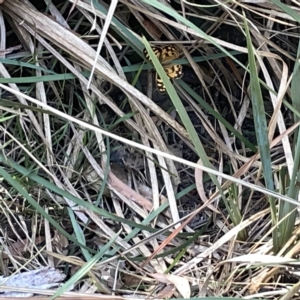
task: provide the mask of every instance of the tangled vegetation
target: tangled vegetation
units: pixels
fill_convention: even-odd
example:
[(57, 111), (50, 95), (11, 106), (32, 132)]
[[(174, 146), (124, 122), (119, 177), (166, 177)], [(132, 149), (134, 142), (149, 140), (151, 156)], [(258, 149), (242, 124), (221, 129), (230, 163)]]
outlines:
[(298, 214), (300, 154), (299, 117), (300, 112), (299, 39), (300, 6), (297, 1), (277, 0), (206, 1), (166, 0), (102, 0), (2, 0), (0, 6), (1, 139), (0, 166), (1, 190), (1, 275), (19, 280), (16, 274), (25, 274), (34, 281), (47, 278), (47, 284), (62, 283), (58, 288), (39, 284), (0, 282), (1, 292), (27, 292), (27, 296), (42, 295), (52, 297), (131, 299), (196, 298), (298, 299), (300, 289), (298, 266), (300, 226)]

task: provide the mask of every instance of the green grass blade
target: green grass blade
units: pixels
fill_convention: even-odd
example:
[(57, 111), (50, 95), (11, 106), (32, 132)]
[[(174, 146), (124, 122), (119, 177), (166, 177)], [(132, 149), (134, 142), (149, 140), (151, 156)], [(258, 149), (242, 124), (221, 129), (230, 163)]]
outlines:
[(227, 121), (219, 114), (205, 101), (192, 89), (183, 81), (182, 80), (178, 80), (178, 82), (183, 89), (192, 97), (206, 110), (218, 120), (234, 135), (242, 142), (243, 142), (245, 146), (250, 148), (253, 152), (257, 153), (257, 148), (251, 143), (239, 132)]
[(160, 77), (163, 81), (165, 85), (167, 93), (168, 93), (185, 127), (188, 132), (190, 137), (199, 156), (203, 161), (205, 166), (209, 167), (213, 169), (214, 168), (209, 161), (203, 146), (193, 125), (174, 87), (161, 64), (152, 50), (152, 48), (144, 36), (143, 41), (152, 61), (154, 66)]
[(23, 68), (28, 68), (34, 70), (42, 71), (43, 72), (52, 74), (56, 74), (56, 73), (52, 71), (42, 67), (36, 65), (31, 63), (22, 62), (22, 61), (15, 60), (4, 58), (0, 58), (0, 62), (4, 64), (5, 65), (10, 65), (19, 66)]
[(105, 253), (111, 246), (114, 242), (118, 236), (120, 234), (116, 234), (113, 238), (108, 241), (108, 243), (103, 246), (100, 251), (83, 266), (65, 283), (60, 287), (57, 291), (50, 299), (54, 299), (70, 289), (71, 287), (90, 271), (97, 262), (102, 258)]
[[(86, 245), (86, 242), (85, 237), (83, 231), (81, 227), (78, 223), (75, 217), (74, 211), (70, 208), (68, 207), (67, 209), (68, 211), (74, 232), (77, 239), (81, 244)], [(88, 251), (86, 249), (82, 248), (81, 249), (81, 250), (87, 262), (88, 261), (92, 258), (92, 257)]]
[[(274, 191), (274, 185), (271, 165), (270, 146), (268, 138), (268, 128), (266, 119), (266, 115), (264, 107), (264, 103), (260, 86), (260, 82), (256, 65), (255, 57), (254, 53), (250, 34), (246, 18), (244, 21), (246, 34), (248, 53), (250, 72), (250, 86), (251, 94), (250, 96), (252, 104), (255, 129), (258, 147), (261, 158), (262, 166), (263, 170), (263, 174), (266, 186), (269, 190)], [(275, 227), (273, 234), (273, 241), (274, 249), (278, 249), (277, 220), (277, 216), (275, 200), (274, 198), (270, 196), (269, 201), (271, 208), (272, 222)]]
[(284, 12), (291, 16), (296, 21), (299, 23), (300, 23), (300, 16), (298, 12), (289, 7), (285, 4), (282, 2), (278, 0), (270, 0), (270, 2), (271, 2), (277, 6)]
[[(279, 225), (279, 229), (282, 234), (282, 245), (284, 245), (291, 235), (294, 229), (295, 222), (297, 214), (296, 206), (290, 203), (283, 201), (279, 201), (279, 215), (278, 219), (283, 221)], [(299, 186), (295, 182), (299, 181), (299, 177), (300, 153), (300, 132), (298, 128), (294, 134), (294, 165), (292, 174), (287, 192), (288, 196), (294, 199), (298, 199), (299, 191)], [(291, 84), (292, 106), (292, 110), (294, 113), (294, 122), (298, 122), (300, 118), (299, 116), (300, 108), (299, 98), (300, 92), (299, 78), (300, 74), (300, 67), (299, 58), (295, 62), (293, 72), (293, 76)], [(300, 43), (298, 42), (297, 58), (300, 56)], [(290, 217), (286, 218), (287, 214)]]
[[(209, 54), (209, 55), (193, 57), (193, 60), (196, 62), (203, 62), (212, 60), (220, 58), (227, 57), (227, 54), (223, 53), (216, 53), (212, 54)], [(140, 70), (141, 66), (141, 64), (136, 64), (129, 66), (125, 66), (122, 68), (124, 73), (133, 72)], [(175, 64), (188, 65), (189, 63), (189, 61), (185, 58), (181, 58), (173, 61), (171, 62)], [(142, 70), (149, 70), (153, 68), (153, 66), (151, 64), (147, 63), (142, 66)], [(237, 55), (242, 53), (238, 51), (237, 51), (230, 51), (229, 53), (232, 55)]]
[[(69, 73), (66, 73), (62, 74), (49, 75), (41, 76), (34, 76), (15, 78), (16, 77), (8, 78), (0, 78), (0, 83), (23, 83), (21, 84), (28, 83), (46, 82), (53, 81), (61, 81), (73, 79), (77, 78), (78, 77), (73, 74)], [(83, 72), (82, 74), (83, 76), (88, 77), (90, 73), (91, 72)]]
[[(185, 108), (180, 99), (161, 64), (152, 50), (151, 46), (147, 41), (145, 37), (143, 37), (143, 41), (145, 45), (146, 49), (149, 54), (154, 66), (160, 77), (163, 81), (165, 85), (166, 90), (176, 109), (192, 141), (198, 155), (205, 166), (214, 169), (214, 168), (210, 162), (208, 157), (196, 131), (194, 126), (191, 121), (187, 113)], [(226, 198), (218, 181), (215, 175), (209, 174), (211, 179), (218, 189), (221, 196), (225, 204), (227, 209), (230, 214), (236, 212), (231, 210)], [(234, 215), (231, 219), (237, 224), (241, 219), (241, 213)], [(243, 232), (241, 236), (246, 237), (246, 232)]]

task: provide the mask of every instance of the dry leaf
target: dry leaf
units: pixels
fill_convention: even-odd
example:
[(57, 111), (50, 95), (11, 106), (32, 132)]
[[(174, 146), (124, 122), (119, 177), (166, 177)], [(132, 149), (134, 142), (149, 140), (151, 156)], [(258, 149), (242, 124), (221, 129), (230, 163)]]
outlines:
[(67, 255), (68, 251), (69, 251), (68, 246), (69, 246), (69, 242), (67, 238), (61, 233), (57, 231), (55, 231), (55, 234), (53, 240), (53, 245), (55, 249), (55, 252), (61, 253), (62, 254)]
[(122, 279), (123, 282), (125, 287), (130, 287), (128, 288), (136, 287), (140, 284), (142, 280), (140, 280), (142, 279), (136, 276), (132, 276), (131, 274), (123, 274)]
[(178, 291), (183, 297), (184, 298), (190, 298), (191, 292), (190, 285), (188, 279), (184, 277), (170, 274), (164, 274), (157, 273), (153, 274), (150, 274), (151, 276), (157, 280), (162, 283), (169, 284), (171, 283), (174, 284)]
[(183, 297), (184, 298), (190, 298), (191, 294), (191, 291), (189, 282), (187, 278), (180, 276), (170, 274), (166, 274), (166, 276), (170, 282), (172, 282)]

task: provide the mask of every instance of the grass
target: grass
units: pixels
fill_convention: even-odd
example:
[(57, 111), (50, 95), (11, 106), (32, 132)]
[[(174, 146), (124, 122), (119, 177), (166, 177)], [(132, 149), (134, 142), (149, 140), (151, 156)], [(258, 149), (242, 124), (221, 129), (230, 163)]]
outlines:
[[(0, 109), (1, 152), (0, 157), (1, 201), (0, 205), (1, 237), (0, 274), (13, 279), (16, 274), (39, 270), (41, 284), (20, 284), (16, 287), (0, 285), (2, 291), (26, 292), (55, 299), (71, 298), (141, 298), (254, 299), (299, 299), (298, 273), (299, 197), (299, 43), (297, 2), (271, 0), (262, 3), (211, 1), (200, 4), (183, 1), (159, 2), (154, 0), (124, 1), (31, 1), (5, 0), (1, 7)], [(183, 65), (184, 74), (181, 79), (170, 81), (150, 45), (174, 45), (182, 54), (174, 63)], [(66, 276), (59, 287), (43, 288), (43, 284), (56, 282), (44, 267), (50, 267)], [(160, 94), (155, 84), (155, 71), (164, 82), (168, 93)], [(146, 61), (142, 54), (146, 47), (153, 64)], [(28, 273), (27, 278), (37, 281), (36, 273)]]

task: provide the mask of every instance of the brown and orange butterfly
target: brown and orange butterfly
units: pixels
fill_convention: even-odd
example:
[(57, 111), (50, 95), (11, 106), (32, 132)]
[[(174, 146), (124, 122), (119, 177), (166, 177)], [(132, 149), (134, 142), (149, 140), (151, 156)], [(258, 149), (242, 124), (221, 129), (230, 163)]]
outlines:
[[(179, 79), (183, 74), (182, 69), (182, 65), (176, 64), (172, 64), (172, 61), (178, 58), (179, 56), (179, 51), (174, 47), (169, 45), (167, 46), (161, 47), (157, 46), (153, 46), (151, 47), (154, 53), (162, 65), (167, 75), (170, 79)], [(159, 76), (157, 72), (156, 73), (156, 83), (158, 90), (162, 93), (166, 91), (165, 85), (164, 84), (162, 80)], [(143, 50), (144, 54), (147, 60), (151, 61), (150, 55), (148, 53), (146, 49)]]

